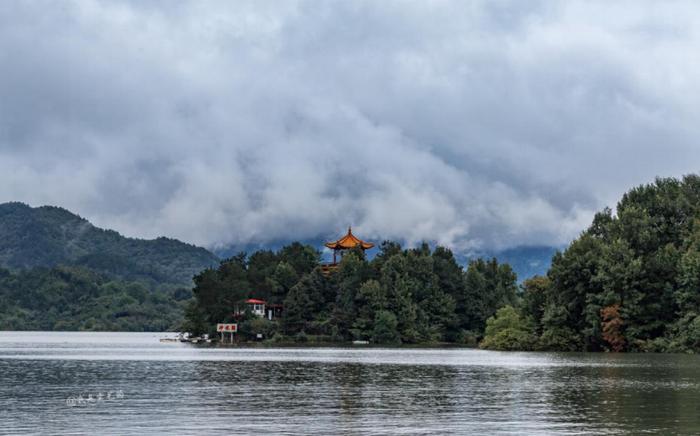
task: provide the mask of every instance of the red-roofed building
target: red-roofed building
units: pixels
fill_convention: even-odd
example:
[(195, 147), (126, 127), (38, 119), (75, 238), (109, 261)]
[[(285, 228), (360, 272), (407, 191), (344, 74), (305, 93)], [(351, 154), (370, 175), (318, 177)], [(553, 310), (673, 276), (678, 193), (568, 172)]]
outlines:
[(253, 299), (252, 298), (245, 301), (246, 306), (248, 307), (253, 314), (264, 317), (266, 314), (266, 304), (265, 300)]
[(244, 314), (247, 309), (253, 314), (261, 317), (265, 317), (271, 320), (281, 316), (283, 308), (282, 304), (268, 304), (265, 300), (250, 298), (244, 301), (245, 305), (245, 309), (242, 310), (236, 306), (235, 315), (239, 316)]

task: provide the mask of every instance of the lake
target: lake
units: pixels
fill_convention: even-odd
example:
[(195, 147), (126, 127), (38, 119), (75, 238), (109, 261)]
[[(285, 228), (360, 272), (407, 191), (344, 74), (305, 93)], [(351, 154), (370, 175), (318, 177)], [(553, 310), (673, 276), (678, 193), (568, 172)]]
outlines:
[(291, 348), (205, 348), (187, 344), (158, 342), (164, 333), (126, 333), (0, 332), (0, 434), (86, 434), (121, 435), (172, 434), (366, 434), (387, 435), (410, 434), (566, 434), (700, 434), (700, 357), (686, 355), (554, 353), (513, 353), (463, 349)]

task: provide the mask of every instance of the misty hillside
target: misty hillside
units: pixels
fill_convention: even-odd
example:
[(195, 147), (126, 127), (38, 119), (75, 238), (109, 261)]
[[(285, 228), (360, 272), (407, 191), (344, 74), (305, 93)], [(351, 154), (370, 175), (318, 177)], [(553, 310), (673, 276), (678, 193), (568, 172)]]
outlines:
[(0, 266), (12, 269), (20, 269), (38, 267), (52, 267), (60, 264), (86, 267), (92, 270), (120, 278), (132, 280), (145, 280), (163, 283), (189, 285), (194, 274), (207, 267), (218, 264), (217, 256), (204, 249), (172, 239), (160, 238), (153, 240), (144, 240), (125, 237), (114, 231), (99, 229), (86, 220), (62, 208), (47, 206), (33, 208), (25, 204), (13, 202), (0, 204)]

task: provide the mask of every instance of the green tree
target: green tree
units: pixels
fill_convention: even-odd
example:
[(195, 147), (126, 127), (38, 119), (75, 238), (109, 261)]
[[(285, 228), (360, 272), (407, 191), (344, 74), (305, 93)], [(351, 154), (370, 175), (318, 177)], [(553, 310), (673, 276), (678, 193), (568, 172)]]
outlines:
[(496, 314), (487, 320), (484, 338), (479, 347), (497, 350), (530, 350), (534, 347), (536, 339), (534, 335), (534, 330), (531, 321), (522, 317), (514, 307), (508, 305), (499, 309)]
[(293, 267), (299, 277), (311, 272), (319, 265), (320, 253), (313, 247), (308, 245), (304, 245), (298, 242), (293, 243), (283, 247), (279, 252), (278, 256), (281, 262), (285, 262)]
[(274, 274), (279, 262), (279, 258), (277, 254), (270, 250), (258, 250), (249, 257), (247, 271), (250, 284), (253, 294), (259, 298), (264, 299), (271, 299), (272, 295), (275, 290), (276, 283), (271, 278)]
[(279, 303), (283, 301), (289, 291), (299, 280), (296, 270), (288, 263), (284, 261), (280, 261), (277, 265), (267, 283), (271, 284), (272, 292), (270, 299), (272, 303)]
[(179, 329), (184, 332), (188, 332), (195, 335), (200, 335), (209, 332), (210, 328), (206, 314), (202, 308), (198, 305), (194, 299), (188, 302), (185, 308), (185, 315), (184, 320)]
[(397, 330), (397, 320), (395, 315), (391, 312), (382, 310), (377, 313), (374, 321), (374, 325), (372, 333), (372, 342), (380, 344), (395, 344), (400, 343), (400, 336)]
[(541, 335), (542, 331), (542, 324), (548, 295), (551, 284), (550, 280), (546, 277), (540, 276), (534, 276), (524, 281), (521, 286), (522, 290), (522, 294), (521, 305), (523, 313), (530, 316), (534, 323), (536, 335)]
[[(700, 216), (700, 177), (693, 175), (681, 179), (658, 179), (653, 183), (637, 187), (624, 194), (616, 208), (616, 216), (608, 208), (596, 215), (590, 227), (563, 252), (555, 255), (548, 276), (551, 282), (546, 295), (544, 307), (541, 318), (542, 332), (539, 345), (546, 348), (586, 350), (621, 349), (621, 344), (628, 350), (692, 350), (693, 323), (698, 314), (700, 257), (697, 253), (696, 219)], [(533, 306), (524, 304), (522, 309), (537, 319), (538, 314)]]
[(338, 333), (344, 337), (349, 338), (353, 324), (357, 317), (358, 309), (356, 302), (359, 291), (363, 283), (371, 277), (371, 270), (361, 250), (355, 250), (343, 256), (338, 270), (335, 274), (337, 283), (337, 292), (332, 318), (332, 325)]
[(313, 318), (315, 305), (313, 301), (309, 296), (307, 282), (301, 283), (294, 286), (287, 295), (284, 301), (284, 315), (282, 324), (285, 334), (291, 335), (303, 331), (306, 327), (308, 322)]
[(402, 341), (411, 343), (419, 341), (419, 333), (417, 329), (417, 316), (418, 308), (414, 298), (414, 293), (416, 285), (415, 281), (411, 278), (407, 259), (404, 254), (391, 256), (384, 264), (381, 273), (382, 276), (381, 281), (382, 285), (386, 287), (388, 293), (389, 309), (397, 318), (397, 327)]
[(487, 319), (495, 314), (496, 310), (505, 305), (515, 305), (517, 301), (517, 277), (508, 264), (499, 264), (497, 260), (494, 258), (490, 260), (477, 259), (470, 262), (464, 275), (464, 289), (457, 301), (460, 328), (478, 332), (483, 332)]
[(385, 290), (378, 281), (371, 279), (363, 283), (355, 299), (355, 305), (357, 308), (357, 315), (355, 320), (352, 325), (351, 333), (355, 339), (366, 340), (371, 337), (374, 321), (378, 312), (386, 309), (388, 305), (388, 298)]
[[(600, 321), (599, 312), (602, 307), (600, 303), (595, 303), (593, 309), (586, 318), (586, 310), (590, 294), (601, 294), (603, 290), (600, 280), (593, 280), (598, 274), (600, 261), (602, 254), (603, 240), (591, 234), (585, 234), (580, 238), (573, 242), (565, 252), (555, 254), (548, 274), (551, 284), (547, 298), (548, 311), (546, 308), (543, 320), (543, 336), (552, 339), (546, 341), (545, 347), (557, 349), (558, 344), (565, 344), (578, 350), (586, 349), (588, 344), (594, 347), (599, 346), (598, 331), (592, 331), (592, 325), (599, 326)], [(583, 332), (582, 336), (575, 332)]]

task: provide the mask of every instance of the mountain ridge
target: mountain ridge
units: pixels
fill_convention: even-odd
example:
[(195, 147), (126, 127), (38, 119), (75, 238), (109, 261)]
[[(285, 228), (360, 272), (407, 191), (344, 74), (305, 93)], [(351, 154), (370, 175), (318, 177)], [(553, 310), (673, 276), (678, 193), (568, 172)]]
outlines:
[(55, 206), (45, 206), (33, 207), (21, 202), (0, 203), (0, 265), (12, 269), (25, 269), (39, 267), (53, 267), (57, 265), (83, 266), (118, 278), (184, 285), (191, 284), (192, 277), (203, 269), (218, 264), (219, 257), (204, 248), (170, 238), (162, 237), (150, 240), (126, 237), (115, 231), (96, 227), (86, 219), (61, 207)]

